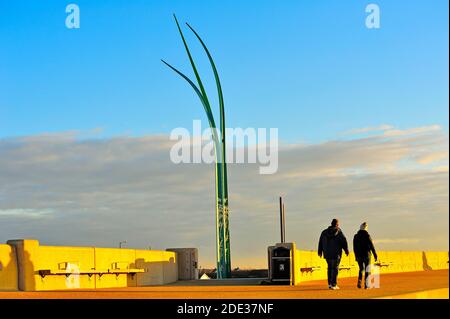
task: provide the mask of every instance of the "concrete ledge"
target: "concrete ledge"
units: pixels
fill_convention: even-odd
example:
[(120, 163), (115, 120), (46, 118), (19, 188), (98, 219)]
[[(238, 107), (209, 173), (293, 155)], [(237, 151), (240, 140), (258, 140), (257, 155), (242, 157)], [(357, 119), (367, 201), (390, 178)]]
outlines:
[(440, 289), (435, 289), (416, 292), (384, 297), (375, 299), (449, 299), (449, 288), (442, 288)]

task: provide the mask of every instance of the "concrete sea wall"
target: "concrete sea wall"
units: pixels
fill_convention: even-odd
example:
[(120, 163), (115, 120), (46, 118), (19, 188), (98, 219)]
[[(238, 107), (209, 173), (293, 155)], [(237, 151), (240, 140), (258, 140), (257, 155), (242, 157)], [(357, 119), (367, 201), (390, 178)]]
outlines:
[[(448, 252), (398, 251), (382, 251), (378, 253), (378, 262), (375, 262), (372, 257), (372, 271), (380, 274), (389, 273), (393, 273), (434, 270), (443, 269), (448, 269), (449, 256)], [(319, 257), (316, 251), (295, 250), (294, 257), (294, 283), (298, 284), (305, 281), (327, 279), (327, 264), (325, 259)], [(340, 265), (339, 277), (357, 277), (359, 268), (353, 253), (348, 256), (343, 255)]]
[(86, 288), (99, 288), (156, 285), (161, 285), (177, 281), (178, 277), (177, 262), (177, 256), (175, 252), (151, 250), (119, 249), (109, 248), (83, 247), (41, 246), (37, 240), (11, 240), (5, 245), (0, 245), (0, 290), (11, 290), (34, 291)]
[[(177, 253), (172, 251), (143, 250), (87, 247), (41, 246), (37, 240), (11, 240), (4, 244), (0, 244), (0, 290), (42, 291), (47, 290), (76, 289), (80, 288), (85, 289), (155, 285), (164, 285), (178, 280), (178, 266)], [(388, 251), (378, 253), (379, 262), (375, 264), (375, 268), (380, 274), (443, 269), (448, 269), (449, 252), (422, 252)], [(296, 250), (294, 244), (293, 277), (294, 284), (300, 284), (306, 281), (326, 279), (327, 275), (327, 265), (324, 259), (318, 257), (315, 251)], [(348, 256), (343, 256), (340, 266), (339, 277), (354, 277), (358, 275), (358, 266), (352, 253)]]

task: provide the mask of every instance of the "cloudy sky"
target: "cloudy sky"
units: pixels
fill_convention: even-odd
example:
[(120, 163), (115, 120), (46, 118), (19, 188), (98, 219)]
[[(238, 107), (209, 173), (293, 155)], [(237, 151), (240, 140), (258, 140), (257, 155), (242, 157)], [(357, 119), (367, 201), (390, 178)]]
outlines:
[(168, 138), (172, 129), (180, 127), (192, 130), (192, 120), (199, 119), (206, 128), (206, 116), (192, 89), (159, 61), (162, 57), (192, 77), (192, 73), (172, 15), (177, 14), (213, 104), (213, 112), (219, 116), (212, 72), (202, 48), (183, 23), (188, 21), (202, 36), (216, 61), (224, 92), (228, 128), (277, 128), (280, 141), (278, 173), (271, 175), (259, 175), (259, 165), (230, 164), (229, 171), (230, 216), (233, 266), (266, 266), (266, 248), (279, 240), (278, 195), (284, 195), (286, 204), (287, 238), (303, 249), (315, 249), (320, 231), (335, 217), (340, 218), (343, 230), (350, 239), (364, 220), (381, 250), (448, 250), (449, 195), (448, 154), (449, 56), (448, 1), (377, 0), (381, 12), (379, 29), (367, 29), (366, 1), (298, 1), (140, 0), (73, 0), (80, 8), (80, 29), (66, 28), (66, 1), (0, 1), (0, 242), (19, 237), (38, 238), (43, 244), (117, 247), (125, 239), (128, 247), (164, 249), (170, 247), (199, 247), (201, 266), (213, 266), (215, 253), (214, 166), (206, 164), (173, 164), (168, 157), (174, 142)]
[[(119, 241), (126, 240), (129, 247), (164, 249), (168, 247), (199, 247), (202, 267), (213, 265), (215, 251), (214, 204), (214, 166), (205, 164), (173, 164), (168, 156), (173, 143), (168, 136), (158, 135), (139, 137), (96, 138), (94, 132), (87, 132), (93, 136), (80, 138), (77, 132), (62, 133), (0, 139), (0, 241), (21, 237), (38, 238), (43, 244), (117, 246)], [(280, 148), (278, 173), (271, 175), (259, 175), (259, 164), (231, 164), (229, 170), (231, 240), (234, 266), (265, 265), (266, 247), (278, 241), (279, 235), (277, 196), (284, 195), (286, 203), (287, 240), (296, 242), (301, 249), (315, 249), (319, 233), (335, 217), (340, 218), (343, 230), (350, 239), (362, 221), (366, 221), (379, 249), (390, 250), (448, 250), (448, 192), (448, 135), (437, 125), (399, 130), (387, 125), (345, 132), (346, 139), (338, 139), (316, 144), (283, 144)], [(362, 138), (352, 134), (366, 134)]]

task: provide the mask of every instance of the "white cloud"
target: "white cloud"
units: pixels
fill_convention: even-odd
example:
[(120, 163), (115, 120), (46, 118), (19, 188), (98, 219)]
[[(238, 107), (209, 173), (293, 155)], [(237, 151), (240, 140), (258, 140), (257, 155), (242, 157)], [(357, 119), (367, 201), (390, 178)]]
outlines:
[(31, 218), (41, 218), (54, 212), (53, 211), (52, 209), (41, 209), (39, 210), (35, 209), (17, 208), (15, 209), (0, 209), (0, 217), (10, 217)]
[(431, 125), (429, 126), (428, 126), (413, 128), (403, 130), (397, 129), (391, 129), (384, 132), (384, 135), (392, 137), (393, 136), (402, 136), (411, 135), (422, 134), (439, 131), (442, 129), (441, 126), (437, 125)]
[(448, 162), (449, 154), (448, 148), (447, 150), (443, 150), (435, 152), (428, 152), (427, 154), (420, 156), (417, 158), (417, 162), (421, 164), (426, 165), (437, 162), (445, 161), (446, 159)]
[(438, 172), (447, 172), (448, 174), (449, 170), (449, 165), (442, 165), (444, 166), (439, 166), (433, 167), (433, 171)]
[(373, 132), (378, 132), (383, 131), (390, 130), (394, 128), (392, 125), (384, 124), (382, 124), (382, 125), (370, 127), (358, 128), (347, 131), (342, 133), (342, 135), (355, 135)]

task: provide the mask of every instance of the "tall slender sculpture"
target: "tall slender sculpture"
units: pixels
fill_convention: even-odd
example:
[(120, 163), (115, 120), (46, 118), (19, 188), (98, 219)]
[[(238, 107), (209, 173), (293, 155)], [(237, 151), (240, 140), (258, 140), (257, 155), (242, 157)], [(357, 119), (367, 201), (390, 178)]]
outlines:
[(206, 92), (183, 34), (175, 14), (174, 18), (198, 84), (198, 87), (186, 76), (178, 70), (163, 60), (161, 61), (188, 82), (198, 96), (206, 113), (209, 124), (211, 129), (214, 146), (216, 166), (215, 171), (216, 215), (216, 244), (217, 278), (219, 279), (231, 277), (231, 265), (230, 240), (228, 214), (228, 198), (227, 175), (226, 150), (225, 123), (224, 102), (219, 76), (210, 52), (196, 31), (187, 23), (186, 24), (198, 39), (207, 55), (214, 74), (218, 95), (220, 114), (220, 136), (217, 129)]

